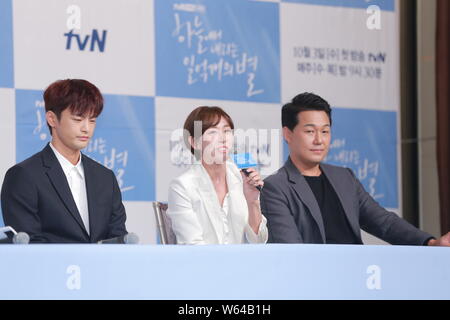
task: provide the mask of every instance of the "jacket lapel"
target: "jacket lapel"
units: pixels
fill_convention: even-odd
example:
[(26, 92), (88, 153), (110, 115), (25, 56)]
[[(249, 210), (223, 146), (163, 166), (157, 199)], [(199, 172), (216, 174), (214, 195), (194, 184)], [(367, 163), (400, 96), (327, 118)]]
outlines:
[(348, 188), (346, 189), (340, 182), (343, 180), (334, 174), (336, 171), (331, 167), (325, 164), (321, 164), (321, 168), (323, 172), (326, 176), (336, 193), (340, 201), (348, 221), (353, 231), (359, 240), (361, 240), (360, 231), (359, 220), (358, 222), (357, 216), (354, 211), (353, 203), (351, 197), (347, 196), (348, 192)]
[(97, 235), (100, 233), (98, 227), (102, 224), (98, 221), (99, 215), (94, 213), (98, 211), (94, 207), (95, 203), (95, 199), (94, 197), (97, 193), (95, 189), (95, 181), (100, 181), (100, 179), (97, 179), (95, 175), (96, 171), (91, 167), (91, 163), (87, 160), (85, 155), (81, 154), (84, 171), (84, 175), (85, 179), (88, 207), (89, 218), (90, 236), (93, 239), (98, 239)]
[(319, 228), (323, 243), (327, 242), (326, 241), (325, 231), (322, 216), (316, 199), (311, 189), (305, 179), (298, 170), (292, 162), (289, 157), (284, 166), (287, 171), (289, 180), (293, 185), (293, 187), (298, 196), (301, 200), (306, 206), (309, 210)]
[(235, 233), (234, 231), (241, 230), (248, 222), (248, 214), (241, 214), (248, 212), (248, 208), (246, 204), (245, 197), (243, 193), (243, 184), (241, 175), (239, 170), (236, 165), (232, 162), (227, 162), (227, 181), (229, 198), (229, 202), (228, 215), (230, 218), (230, 223), (234, 226), (229, 230), (233, 238), (233, 243), (239, 243), (242, 241), (240, 232)]
[(49, 169), (46, 172), (55, 190), (64, 204), (67, 209), (83, 231), (88, 238), (89, 238), (75, 203), (66, 178), (61, 166), (58, 161), (49, 144), (43, 149), (42, 153), (43, 157), (43, 166)]
[(192, 167), (198, 180), (196, 185), (198, 186), (198, 191), (203, 201), (207, 214), (217, 236), (220, 244), (223, 240), (220, 235), (223, 233), (221, 232), (220, 218), (216, 208), (220, 207), (218, 198), (211, 180), (208, 174), (201, 164), (194, 164)]

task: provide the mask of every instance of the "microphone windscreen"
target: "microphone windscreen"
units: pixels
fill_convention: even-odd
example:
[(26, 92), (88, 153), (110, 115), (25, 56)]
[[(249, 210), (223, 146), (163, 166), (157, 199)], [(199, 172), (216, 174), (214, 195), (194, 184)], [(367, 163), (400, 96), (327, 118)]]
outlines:
[(20, 232), (13, 236), (13, 243), (16, 244), (29, 244), (30, 240), (30, 238), (28, 234), (24, 232)]
[(233, 161), (239, 169), (251, 168), (252, 167), (257, 167), (257, 163), (253, 158), (251, 153), (238, 153), (231, 155)]
[(139, 242), (139, 237), (134, 233), (128, 233), (128, 234), (124, 236), (124, 243), (127, 244), (138, 244)]

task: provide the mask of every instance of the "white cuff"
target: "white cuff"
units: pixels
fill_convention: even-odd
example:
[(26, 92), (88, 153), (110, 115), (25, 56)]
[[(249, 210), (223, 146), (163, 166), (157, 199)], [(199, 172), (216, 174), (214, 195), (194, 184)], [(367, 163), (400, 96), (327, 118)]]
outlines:
[(248, 223), (245, 227), (245, 235), (248, 242), (249, 243), (266, 243), (268, 239), (267, 221), (265, 217), (262, 214), (262, 220), (259, 226), (258, 230), (258, 234), (257, 235)]

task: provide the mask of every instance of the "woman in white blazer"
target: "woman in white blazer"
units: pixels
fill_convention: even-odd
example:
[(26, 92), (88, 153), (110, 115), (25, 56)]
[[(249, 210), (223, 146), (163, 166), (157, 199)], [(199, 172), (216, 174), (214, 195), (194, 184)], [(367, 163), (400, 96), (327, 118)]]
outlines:
[[(247, 176), (238, 169), (234, 163), (227, 159), (233, 145), (233, 133), (234, 125), (228, 114), (218, 107), (199, 107), (192, 111), (184, 123), (185, 135), (185, 141), (197, 160), (186, 172), (171, 182), (169, 189), (167, 213), (172, 220), (172, 227), (177, 239), (177, 244), (229, 244), (252, 243), (266, 243), (268, 238), (266, 219), (261, 213), (259, 198), (259, 191), (255, 186), (263, 186), (263, 182), (257, 171), (252, 168), (247, 170), (251, 173)], [(198, 137), (193, 135), (198, 132)]]

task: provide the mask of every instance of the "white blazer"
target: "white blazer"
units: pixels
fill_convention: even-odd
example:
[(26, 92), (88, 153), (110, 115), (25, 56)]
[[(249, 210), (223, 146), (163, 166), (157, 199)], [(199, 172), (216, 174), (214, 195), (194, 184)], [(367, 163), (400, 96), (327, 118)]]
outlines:
[[(224, 223), (221, 217), (221, 205), (210, 177), (203, 165), (199, 164), (194, 164), (183, 174), (171, 182), (169, 189), (167, 213), (172, 221), (172, 227), (177, 239), (177, 244), (223, 244), (225, 239)], [(226, 175), (229, 199), (228, 218), (229, 231), (228, 242), (236, 244), (245, 243), (266, 243), (268, 238), (267, 221), (263, 215), (257, 235), (248, 224), (248, 207), (243, 191), (243, 181), (239, 170), (233, 162), (227, 161), (227, 170)]]

